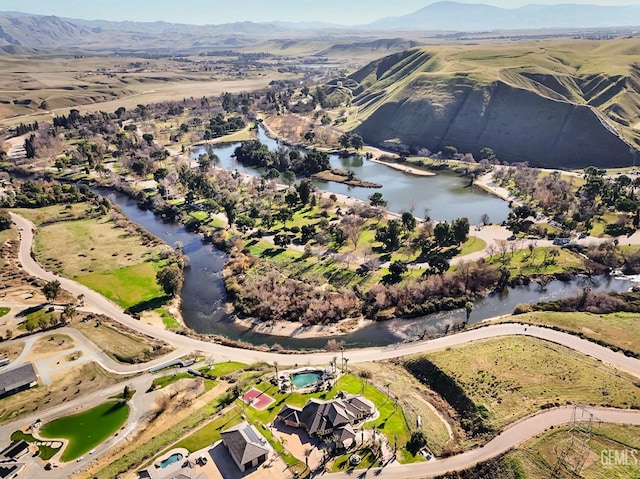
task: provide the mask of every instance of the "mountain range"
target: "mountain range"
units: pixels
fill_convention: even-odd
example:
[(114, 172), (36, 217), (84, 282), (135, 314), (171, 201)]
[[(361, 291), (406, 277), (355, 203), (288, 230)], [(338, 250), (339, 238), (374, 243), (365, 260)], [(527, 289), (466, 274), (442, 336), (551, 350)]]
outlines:
[(216, 47), (241, 46), (255, 43), (256, 39), (270, 37), (295, 38), (375, 34), (392, 31), (475, 31), (548, 28), (553, 29), (640, 27), (640, 5), (606, 6), (568, 4), (554, 5), (529, 5), (518, 8), (508, 9), (481, 4), (466, 4), (446, 1), (432, 4), (408, 15), (384, 18), (369, 24), (348, 27), (314, 22), (295, 23), (285, 22), (256, 23), (244, 22), (216, 25), (190, 25), (161, 22), (120, 22), (100, 20), (87, 20), (9, 12), (0, 13), (0, 48), (11, 51), (19, 47), (34, 48), (76, 48), (80, 45), (86, 49), (132, 48), (144, 49)]

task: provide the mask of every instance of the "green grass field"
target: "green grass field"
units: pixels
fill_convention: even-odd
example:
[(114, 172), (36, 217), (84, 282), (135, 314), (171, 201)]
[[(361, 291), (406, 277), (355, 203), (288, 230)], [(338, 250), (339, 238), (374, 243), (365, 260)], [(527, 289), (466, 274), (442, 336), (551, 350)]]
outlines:
[(633, 313), (620, 312), (608, 314), (595, 314), (587, 312), (533, 312), (515, 316), (510, 316), (496, 321), (499, 322), (510, 322), (514, 321), (535, 324), (555, 326), (571, 332), (578, 333), (586, 338), (602, 342), (640, 354), (640, 324), (637, 314)]
[(217, 363), (210, 366), (206, 366), (198, 369), (199, 371), (208, 373), (214, 375), (218, 377), (225, 376), (245, 368), (248, 366), (243, 363), (232, 361), (225, 362)]
[(593, 359), (558, 345), (532, 338), (519, 337), (483, 340), (426, 355), (426, 357), (456, 381), (477, 406), (483, 406), (488, 412), (487, 424), (498, 429), (547, 405), (574, 402), (578, 404), (592, 404), (623, 408), (640, 407), (640, 391), (630, 376), (619, 372)]
[(107, 402), (96, 407), (75, 415), (60, 418), (43, 425), (39, 432), (42, 437), (52, 439), (61, 438), (69, 441), (62, 454), (61, 461), (65, 462), (73, 460), (88, 452), (111, 436), (124, 424), (129, 414), (129, 407), (126, 403), (118, 402)]
[(8, 307), (0, 307), (0, 317), (4, 316), (9, 313), (11, 309)]
[(241, 416), (242, 410), (238, 407), (233, 407), (224, 414), (220, 416), (178, 442), (174, 447), (183, 447), (192, 452), (196, 451), (214, 443), (221, 439), (221, 431), (240, 423), (242, 420)]
[(112, 300), (124, 308), (130, 307), (142, 302), (163, 296), (164, 293), (156, 281), (155, 276), (160, 263), (147, 262), (108, 272), (85, 275), (76, 278), (76, 280)]

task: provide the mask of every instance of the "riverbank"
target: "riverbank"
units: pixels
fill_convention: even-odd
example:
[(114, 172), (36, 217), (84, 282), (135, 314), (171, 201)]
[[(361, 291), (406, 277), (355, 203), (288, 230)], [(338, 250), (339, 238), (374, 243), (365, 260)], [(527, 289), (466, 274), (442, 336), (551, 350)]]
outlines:
[(242, 319), (234, 316), (234, 322), (238, 325), (248, 330), (256, 333), (279, 337), (292, 337), (298, 339), (303, 339), (323, 337), (329, 339), (346, 335), (357, 331), (374, 323), (374, 321), (363, 318), (348, 318), (338, 322), (325, 325), (318, 325), (304, 326), (297, 322), (281, 321), (262, 322), (254, 319)]
[(387, 161), (382, 160), (374, 157), (369, 159), (369, 161), (381, 164), (400, 171), (417, 176), (435, 176), (436, 173), (411, 166), (406, 164)]

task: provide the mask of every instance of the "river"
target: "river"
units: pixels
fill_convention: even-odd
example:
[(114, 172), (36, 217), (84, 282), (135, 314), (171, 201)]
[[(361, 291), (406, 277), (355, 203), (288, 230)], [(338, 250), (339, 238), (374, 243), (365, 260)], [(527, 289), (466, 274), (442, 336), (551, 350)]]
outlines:
[[(415, 216), (423, 217), (427, 208), (432, 219), (442, 221), (449, 221), (466, 216), (472, 224), (477, 224), (484, 213), (488, 214), (492, 222), (500, 223), (506, 219), (510, 210), (507, 203), (477, 187), (468, 185), (468, 179), (447, 171), (443, 171), (434, 176), (415, 176), (359, 156), (351, 156), (344, 158), (338, 155), (331, 154), (330, 159), (331, 167), (352, 170), (358, 178), (383, 185), (382, 188), (376, 189), (353, 187), (341, 183), (317, 181), (313, 183), (318, 189), (353, 197), (366, 201), (373, 192), (381, 192), (388, 203), (387, 208), (396, 214), (411, 210)], [(263, 169), (243, 166), (231, 156), (239, 143), (198, 148), (192, 152), (192, 157), (197, 158), (200, 153), (215, 153), (220, 159), (220, 166), (226, 169), (237, 170), (243, 173), (258, 176), (264, 173)], [(278, 149), (279, 143), (267, 136), (262, 129), (258, 129), (257, 138), (272, 150)]]
[[(278, 343), (284, 347), (293, 349), (322, 348), (326, 345), (328, 338), (301, 339), (257, 334), (239, 326), (226, 314), (224, 306), (226, 295), (220, 272), (226, 260), (226, 255), (209, 245), (203, 244), (200, 236), (188, 232), (180, 225), (166, 223), (149, 211), (144, 211), (138, 208), (135, 201), (123, 194), (107, 190), (95, 190), (100, 194), (107, 196), (113, 203), (117, 204), (130, 219), (171, 245), (179, 241), (183, 244), (185, 254), (190, 258), (189, 267), (185, 269), (185, 278), (182, 294), (182, 313), (186, 325), (198, 332), (219, 334), (232, 339), (242, 340), (257, 345)], [(510, 288), (477, 301), (470, 317), (470, 324), (495, 316), (511, 313), (516, 304), (550, 300), (577, 294), (586, 283), (595, 291), (627, 291), (631, 285), (630, 281), (623, 279), (601, 278), (591, 279), (579, 277), (567, 282), (553, 281), (543, 287), (537, 284)], [(397, 319), (385, 322), (376, 323), (339, 338), (349, 347), (385, 346), (405, 340), (411, 340), (426, 332), (442, 329), (447, 322), (464, 320), (466, 313), (463, 309), (407, 320)]]

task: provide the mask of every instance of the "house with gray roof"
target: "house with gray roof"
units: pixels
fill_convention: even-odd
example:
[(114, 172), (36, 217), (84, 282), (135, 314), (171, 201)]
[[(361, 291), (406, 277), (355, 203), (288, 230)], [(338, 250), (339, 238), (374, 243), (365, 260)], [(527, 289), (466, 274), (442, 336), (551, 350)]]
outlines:
[(28, 363), (1, 373), (0, 374), (0, 398), (10, 395), (37, 385), (37, 377), (34, 369), (32, 363)]
[(309, 435), (315, 435), (321, 437), (335, 435), (345, 448), (354, 440), (356, 435), (353, 426), (359, 423), (374, 414), (376, 406), (367, 399), (358, 395), (351, 395), (342, 391), (337, 394), (335, 398), (327, 401), (312, 398), (301, 408), (285, 404), (284, 408), (277, 414), (277, 419), (287, 425), (305, 429)]
[(226, 430), (221, 433), (222, 441), (239, 469), (243, 472), (264, 462), (265, 462), (271, 451), (267, 441), (254, 426), (245, 421)]

